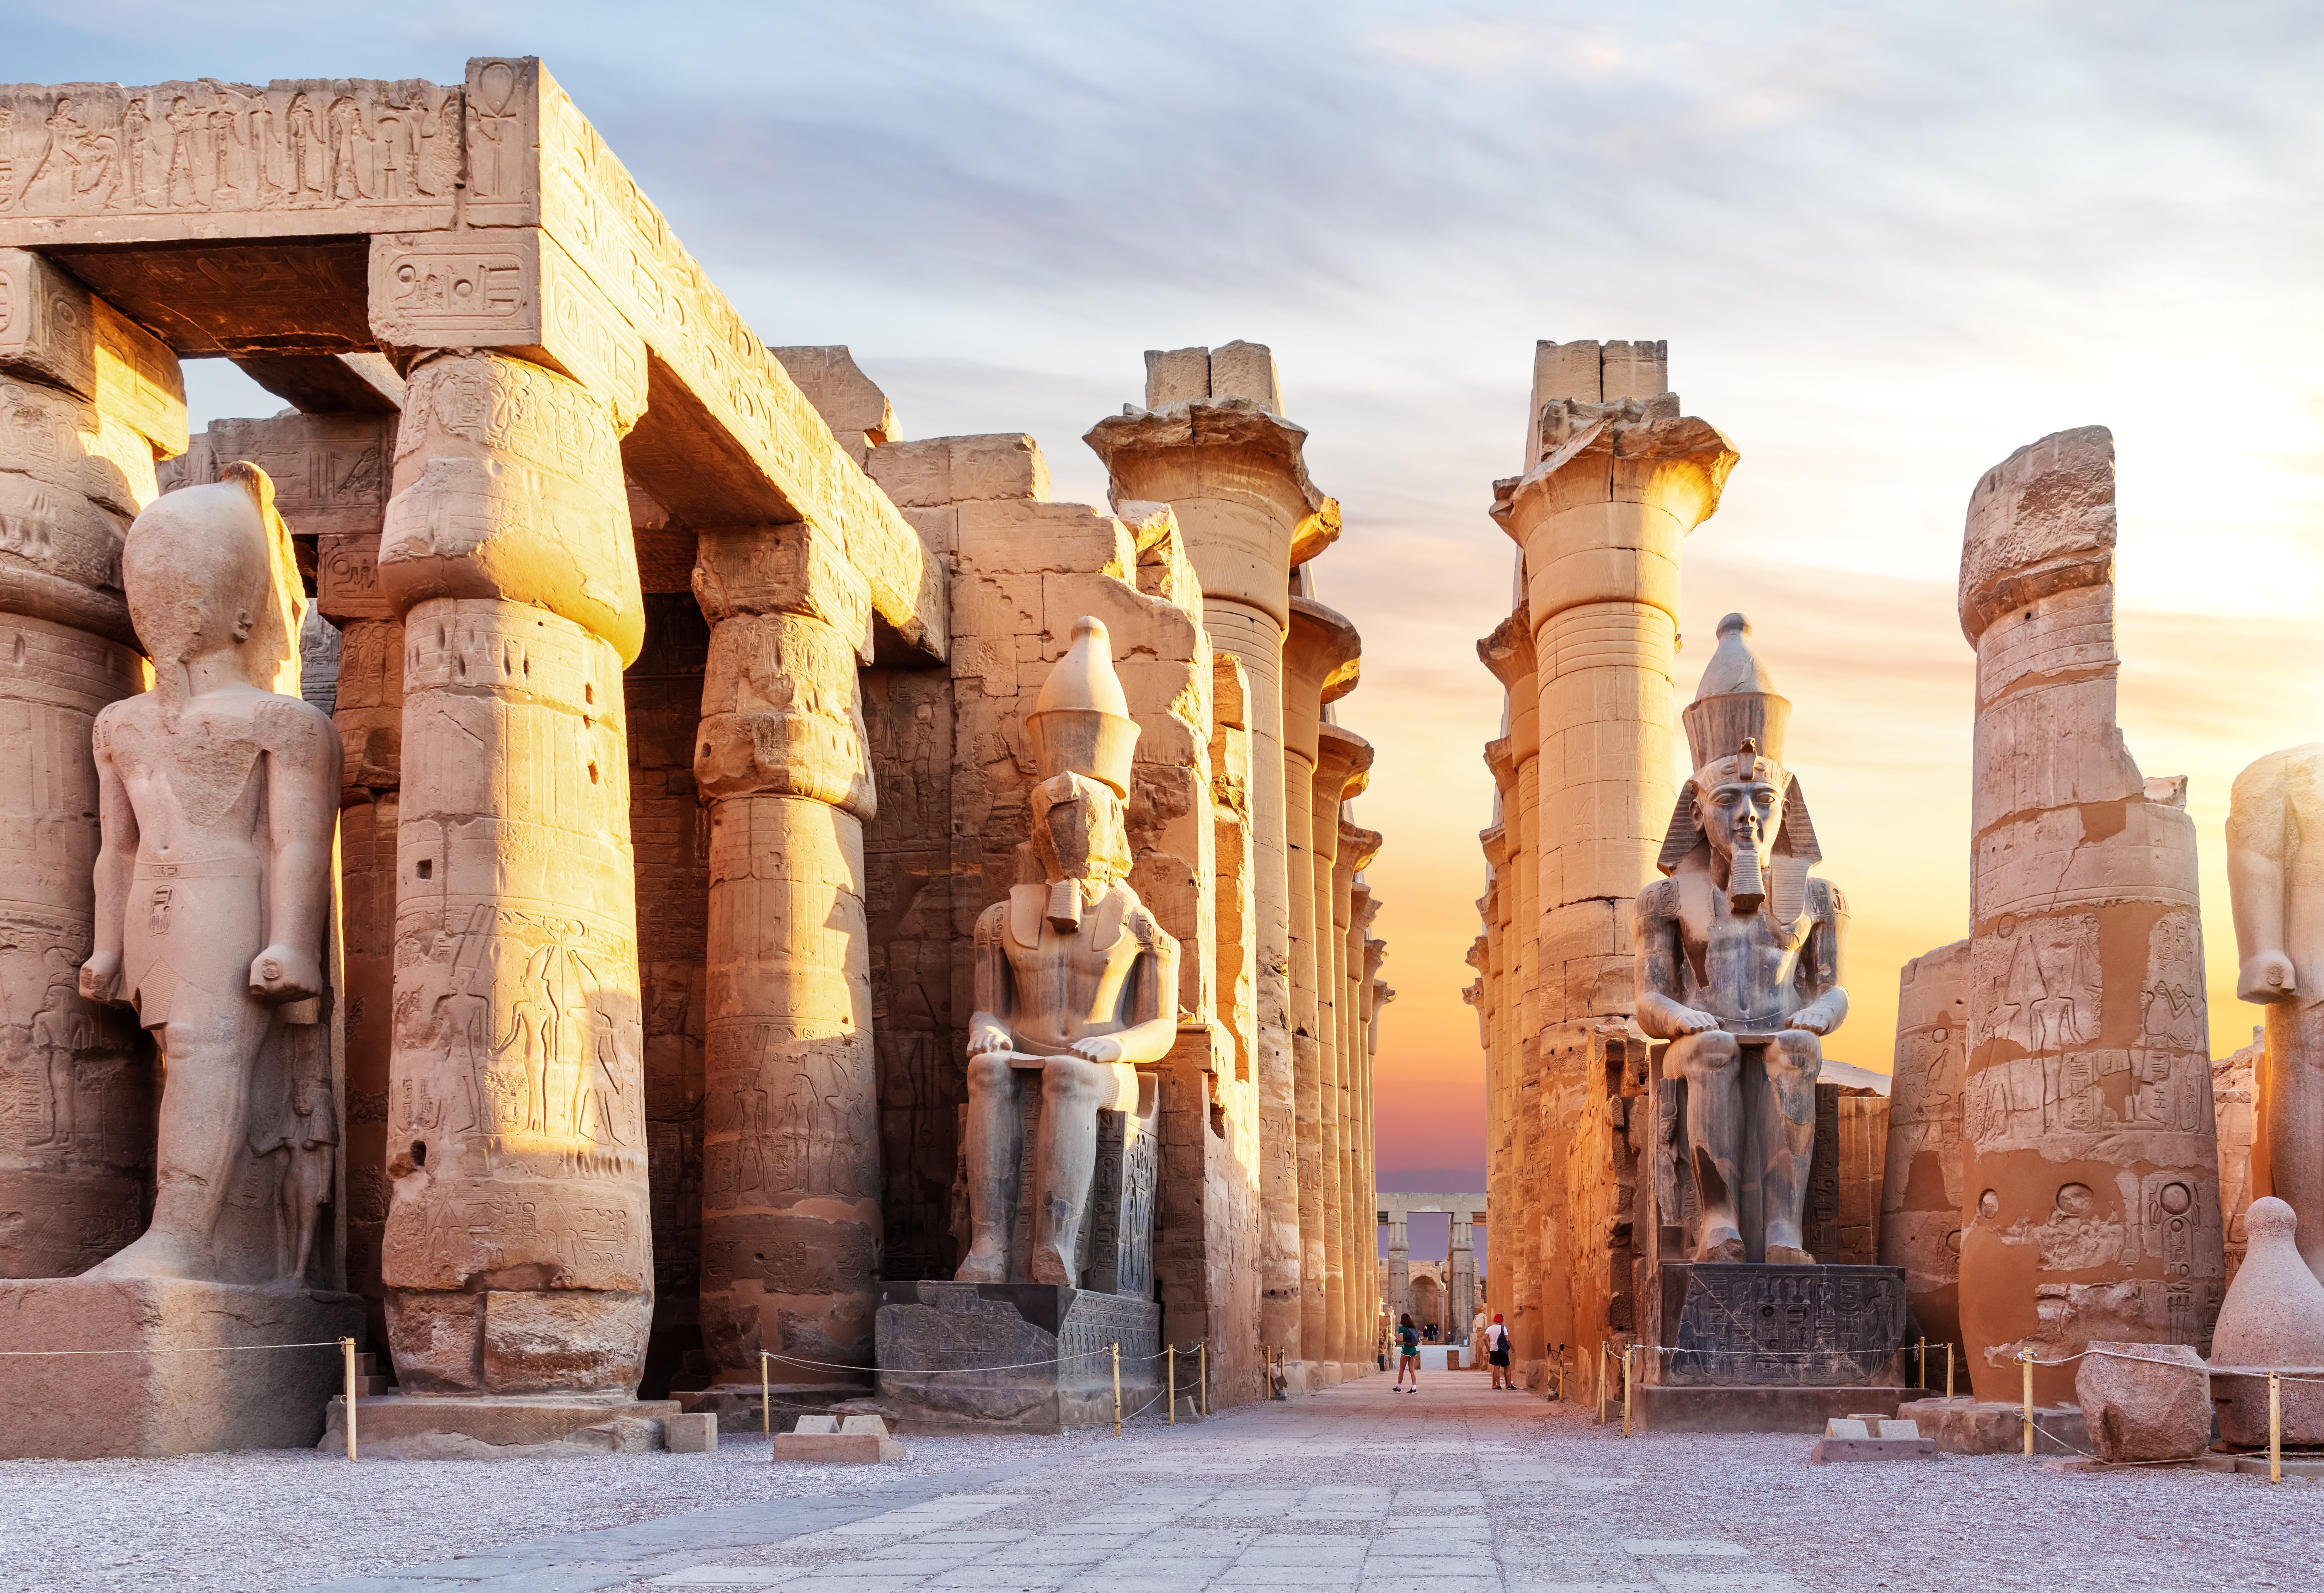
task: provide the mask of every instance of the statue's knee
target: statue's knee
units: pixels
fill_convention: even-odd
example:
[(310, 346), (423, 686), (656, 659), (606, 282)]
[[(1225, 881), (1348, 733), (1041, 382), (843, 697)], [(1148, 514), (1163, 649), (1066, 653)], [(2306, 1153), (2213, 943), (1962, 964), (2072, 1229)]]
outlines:
[(1723, 1031), (1712, 1030), (1687, 1037), (1675, 1044), (1673, 1049), (1683, 1070), (1692, 1075), (1713, 1075), (1731, 1068), (1739, 1054), (1739, 1049), (1733, 1035)]
[(983, 1091), (1006, 1086), (1011, 1070), (1007, 1057), (1000, 1055), (982, 1054), (970, 1058), (967, 1070), (967, 1081), (972, 1090)]
[(1096, 1065), (1074, 1057), (1056, 1057), (1045, 1063), (1043, 1074), (1044, 1106), (1079, 1107), (1093, 1098), (1097, 1092)]
[(1787, 1030), (1777, 1034), (1768, 1046), (1767, 1062), (1770, 1069), (1812, 1078), (1821, 1070), (1821, 1041), (1817, 1035), (1803, 1030)]

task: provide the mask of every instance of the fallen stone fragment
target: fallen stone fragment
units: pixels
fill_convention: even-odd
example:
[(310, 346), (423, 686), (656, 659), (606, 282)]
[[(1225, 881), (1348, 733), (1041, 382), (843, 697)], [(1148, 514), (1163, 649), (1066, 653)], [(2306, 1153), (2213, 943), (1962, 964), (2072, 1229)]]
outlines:
[(2190, 1346), (2103, 1341), (2093, 1342), (2077, 1369), (2076, 1390), (2097, 1459), (2112, 1463), (2190, 1459), (2206, 1450), (2211, 1439), (2212, 1412), (2208, 1368)]

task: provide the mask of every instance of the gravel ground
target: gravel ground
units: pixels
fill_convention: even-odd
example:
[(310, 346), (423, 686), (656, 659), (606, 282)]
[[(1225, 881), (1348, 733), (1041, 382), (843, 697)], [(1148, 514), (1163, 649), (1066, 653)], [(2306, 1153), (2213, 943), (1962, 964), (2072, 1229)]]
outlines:
[[(2076, 1476), (2006, 1456), (1812, 1468), (1803, 1436), (1646, 1435), (1626, 1440), (1582, 1412), (1487, 1389), (1481, 1373), (1433, 1375), (1420, 1395), (1392, 1394), (1377, 1376), (1290, 1404), (1248, 1407), (1194, 1427), (1025, 1440), (909, 1440), (907, 1463), (877, 1468), (771, 1468), (759, 1440), (729, 1441), (716, 1455), (364, 1465), (297, 1451), (158, 1461), (0, 1463), (0, 1589), (274, 1591), (567, 1533), (779, 1499), (857, 1505), (862, 1518), (809, 1531), (767, 1512), (766, 1540), (614, 1570), (603, 1549), (541, 1545), (570, 1571), (496, 1575), (484, 1568), (365, 1588), (507, 1589), (656, 1585), (781, 1586), (787, 1593), (907, 1593), (948, 1588), (1173, 1593), (1268, 1586), (1393, 1593), (1916, 1590), (2324, 1588), (2324, 1487), (2180, 1470)], [(881, 1514), (872, 1488), (912, 1485), (916, 1502)]]

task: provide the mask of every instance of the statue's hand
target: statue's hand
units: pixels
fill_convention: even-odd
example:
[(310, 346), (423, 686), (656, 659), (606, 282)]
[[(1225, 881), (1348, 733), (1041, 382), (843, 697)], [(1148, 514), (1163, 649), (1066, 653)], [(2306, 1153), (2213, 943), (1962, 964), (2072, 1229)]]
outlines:
[(91, 957), (79, 970), (78, 993), (88, 1000), (100, 1002), (116, 1001), (122, 968), (119, 953), (100, 953)]
[(286, 946), (273, 945), (260, 952), (251, 965), (248, 981), (250, 995), (271, 1004), (279, 1005), (320, 996), (324, 984), (321, 969), (311, 955)]
[(1122, 1061), (1127, 1051), (1117, 1037), (1110, 1036), (1093, 1036), (1078, 1041), (1070, 1048), (1073, 1053), (1093, 1062), (1110, 1063)]
[(994, 1026), (980, 1026), (972, 1034), (967, 1050), (969, 1057), (1008, 1052), (1013, 1049), (1011, 1039), (1006, 1030)]
[(2243, 962), (2239, 970), (2236, 993), (2239, 999), (2255, 1003), (2266, 1003), (2285, 999), (2296, 994), (2296, 973), (2291, 959), (2282, 951), (2267, 951), (2257, 954)]
[(1670, 1020), (1681, 1037), (1711, 1032), (1721, 1027), (1720, 1020), (1715, 1015), (1701, 1010), (1673, 1004)]
[(1785, 1021), (1789, 1027), (1820, 1036), (1828, 1034), (1833, 1026), (1832, 1015), (1820, 1004), (1812, 1004), (1790, 1015)]

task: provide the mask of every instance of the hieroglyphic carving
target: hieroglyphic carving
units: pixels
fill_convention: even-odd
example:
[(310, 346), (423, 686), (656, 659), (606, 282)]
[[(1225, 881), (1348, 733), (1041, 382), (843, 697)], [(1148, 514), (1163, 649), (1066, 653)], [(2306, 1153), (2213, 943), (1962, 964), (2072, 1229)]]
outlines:
[(37, 245), (55, 239), (69, 219), (75, 241), (133, 242), (217, 236), (221, 219), (241, 236), (278, 236), (449, 226), (462, 163), (458, 90), (417, 80), (284, 79), (263, 88), (205, 79), (130, 88), (99, 83), (0, 86), (0, 245)]

